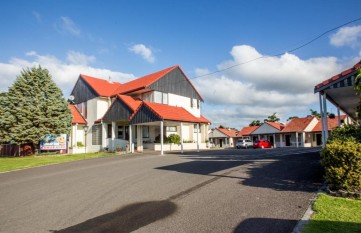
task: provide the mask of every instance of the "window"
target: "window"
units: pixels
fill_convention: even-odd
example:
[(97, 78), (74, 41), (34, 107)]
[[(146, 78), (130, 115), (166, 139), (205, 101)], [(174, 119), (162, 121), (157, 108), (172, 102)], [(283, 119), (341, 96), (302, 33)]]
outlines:
[(92, 145), (101, 145), (102, 143), (102, 125), (98, 124), (97, 125), (93, 125), (92, 128)]
[(118, 139), (123, 139), (123, 134), (124, 136), (123, 129), (125, 127), (121, 126), (118, 126)]
[(200, 107), (200, 100), (196, 100), (197, 102), (197, 109), (201, 108)]
[(164, 104), (168, 104), (168, 93), (163, 93), (163, 98), (162, 103)]
[(142, 131), (143, 138), (149, 138), (149, 126), (143, 126)]
[(84, 102), (80, 103), (76, 105), (79, 111), (85, 119), (86, 117), (87, 119), (87, 102)]
[(168, 93), (164, 93), (156, 91), (153, 92), (154, 96), (154, 101), (155, 103), (168, 104)]
[(199, 124), (194, 124), (194, 133), (200, 133), (201, 132), (201, 128), (199, 125), (199, 130), (198, 132), (197, 125)]
[(154, 94), (154, 102), (157, 103), (162, 103), (162, 93), (160, 92), (155, 91)]
[(166, 129), (167, 132), (177, 132), (177, 127), (175, 126), (167, 126)]
[(190, 98), (190, 105), (192, 109), (193, 107), (194, 103), (193, 105), (193, 100), (194, 99)]
[(107, 138), (112, 138), (112, 124), (108, 124), (107, 127)]

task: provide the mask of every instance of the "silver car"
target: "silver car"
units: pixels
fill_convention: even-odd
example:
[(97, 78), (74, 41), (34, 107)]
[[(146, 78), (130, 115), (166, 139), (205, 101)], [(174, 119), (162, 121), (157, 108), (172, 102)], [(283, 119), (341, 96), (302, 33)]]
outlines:
[(253, 146), (253, 142), (251, 140), (247, 139), (239, 139), (238, 141), (237, 139), (236, 147), (237, 149), (244, 148), (252, 147)]

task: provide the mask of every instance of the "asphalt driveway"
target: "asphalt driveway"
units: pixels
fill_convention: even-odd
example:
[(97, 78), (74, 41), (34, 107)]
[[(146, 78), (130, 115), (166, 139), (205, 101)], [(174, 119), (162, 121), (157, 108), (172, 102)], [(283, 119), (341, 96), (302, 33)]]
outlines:
[(164, 156), (152, 155), (118, 156), (80, 161), (0, 174), (0, 232), (175, 232), (291, 232), (306, 210), (322, 182), (322, 170), (320, 166), (318, 149), (277, 148), (264, 150), (244, 149), (211, 150), (198, 153), (192, 152), (181, 154), (168, 154)]

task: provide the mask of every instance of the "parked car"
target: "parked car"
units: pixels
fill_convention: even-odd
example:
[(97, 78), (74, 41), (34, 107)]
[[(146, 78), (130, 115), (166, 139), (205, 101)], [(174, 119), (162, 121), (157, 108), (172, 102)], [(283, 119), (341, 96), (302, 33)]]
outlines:
[(253, 144), (251, 140), (247, 139), (239, 139), (236, 144), (236, 147), (237, 149), (244, 148), (252, 147)]
[(259, 148), (271, 148), (272, 146), (271, 142), (270, 142), (267, 140), (258, 140), (253, 143), (253, 147), (254, 149)]

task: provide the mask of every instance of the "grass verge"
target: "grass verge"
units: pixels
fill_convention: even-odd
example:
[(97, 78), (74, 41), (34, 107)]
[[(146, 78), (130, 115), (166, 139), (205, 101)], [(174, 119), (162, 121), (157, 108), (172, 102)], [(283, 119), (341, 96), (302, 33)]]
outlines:
[(15, 157), (0, 157), (0, 172), (10, 171), (15, 170), (34, 167), (47, 165), (60, 163), (80, 160), (94, 158), (116, 155), (113, 153), (87, 153), (85, 154), (75, 154), (53, 155), (41, 155), (37, 156)]
[(346, 198), (334, 197), (324, 194), (320, 194), (317, 199), (313, 206), (313, 209), (315, 212), (310, 221), (305, 227), (302, 233), (344, 233), (361, 233), (361, 200), (355, 200)]

